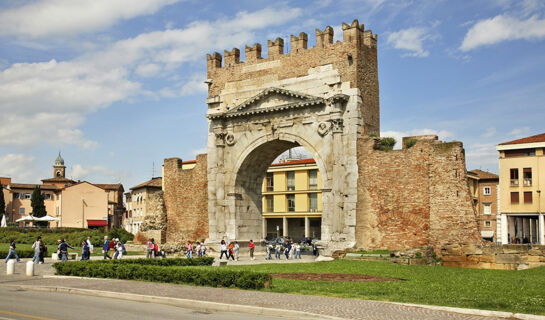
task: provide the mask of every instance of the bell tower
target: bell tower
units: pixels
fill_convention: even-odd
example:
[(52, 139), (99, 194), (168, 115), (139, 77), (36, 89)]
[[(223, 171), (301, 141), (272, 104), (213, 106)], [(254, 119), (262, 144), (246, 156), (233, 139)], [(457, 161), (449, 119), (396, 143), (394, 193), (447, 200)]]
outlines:
[(54, 169), (53, 178), (65, 178), (65, 170), (66, 168), (64, 164), (64, 159), (61, 157), (60, 150), (57, 159), (56, 157), (55, 163), (53, 167)]

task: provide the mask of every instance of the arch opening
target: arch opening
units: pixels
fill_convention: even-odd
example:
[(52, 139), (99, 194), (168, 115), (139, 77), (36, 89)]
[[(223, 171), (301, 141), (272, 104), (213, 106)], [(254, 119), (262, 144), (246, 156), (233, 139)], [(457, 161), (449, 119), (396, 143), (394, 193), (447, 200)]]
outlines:
[[(264, 239), (268, 241), (283, 241), (287, 240), (296, 241), (316, 239), (321, 239), (321, 234), (323, 203), (322, 197), (323, 179), (323, 165), (318, 155), (296, 141), (276, 139), (265, 142), (250, 150), (241, 161), (234, 179), (234, 192), (235, 196), (234, 207), (235, 218), (237, 222), (236, 231), (236, 239), (249, 240)], [(295, 148), (305, 151), (295, 156), (288, 153)]]

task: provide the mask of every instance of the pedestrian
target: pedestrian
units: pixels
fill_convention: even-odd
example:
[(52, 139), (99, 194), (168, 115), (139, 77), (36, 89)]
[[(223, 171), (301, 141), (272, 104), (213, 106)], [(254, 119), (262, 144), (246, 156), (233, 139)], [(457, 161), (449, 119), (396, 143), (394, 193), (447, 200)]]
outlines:
[(266, 246), (266, 260), (271, 260), (271, 258), (272, 244), (270, 243), (269, 242)]
[(75, 249), (65, 242), (65, 239), (62, 239), (58, 247), (59, 252), (61, 256), (61, 261), (68, 261), (67, 256), (68, 252), (68, 248)]
[(119, 253), (117, 249), (118, 247), (118, 240), (119, 239), (115, 238), (112, 240), (113, 244), (113, 252), (114, 250), (113, 258), (114, 260), (118, 259), (118, 257)]
[(253, 240), (250, 240), (249, 247), (250, 252), (250, 256), (251, 260), (255, 260), (254, 256), (255, 244), (254, 245)]
[(116, 238), (113, 238), (111, 242), (110, 240), (109, 246), (109, 250), (112, 251), (112, 256), (114, 255), (116, 251), (115, 248), (116, 242)]
[(285, 255), (287, 260), (289, 260), (290, 256), (291, 248), (291, 244), (290, 242), (286, 242), (286, 244), (284, 252)]
[(229, 258), (232, 258), (234, 262), (235, 259), (233, 250), (234, 248), (234, 244), (232, 242), (228, 242), (228, 247), (227, 245), (228, 251), (228, 256), (227, 260), (229, 260)]
[(104, 259), (111, 259), (110, 255), (109, 254), (110, 241), (108, 240), (108, 236), (104, 236), (103, 250), (102, 251), (104, 255)]
[(159, 247), (157, 243), (154, 243), (153, 252), (153, 256), (156, 257), (158, 256), (159, 251)]
[(290, 256), (294, 258), (295, 260), (296, 258), (296, 244), (293, 244), (291, 250)]
[(188, 241), (187, 248), (187, 258), (192, 259), (193, 249), (193, 247), (191, 241)]
[(235, 239), (233, 249), (236, 261), (239, 261), (239, 250), (240, 248), (238, 243)]
[(281, 246), (279, 242), (276, 242), (275, 251), (275, 258), (277, 259), (281, 259)]
[(154, 253), (154, 238), (150, 238), (152, 239), (150, 240), (146, 243), (147, 255), (146, 257), (149, 258), (155, 258)]
[(197, 254), (197, 257), (200, 258), (202, 253), (201, 252), (201, 247), (200, 242), (197, 242), (196, 244), (196, 248), (195, 250)]
[(89, 236), (88, 236), (86, 241), (89, 248), (89, 258), (90, 256), (93, 252), (94, 251), (94, 247), (91, 241), (91, 237)]
[(122, 242), (117, 238), (116, 245), (116, 249), (117, 259), (121, 259), (124, 253), (124, 246)]
[(295, 259), (301, 259), (301, 247), (300, 243), (297, 243), (295, 247)]
[(82, 246), (82, 252), (80, 261), (89, 260), (90, 255), (89, 246), (86, 240), (83, 240), (81, 244)]
[(41, 238), (40, 237), (39, 243), (40, 241), (40, 249), (39, 262), (40, 264), (44, 264), (44, 255), (48, 254), (47, 253), (47, 246), (46, 248), (45, 244)]
[(319, 254), (318, 249), (316, 245), (316, 243), (312, 243), (312, 247), (313, 253), (314, 256), (318, 256)]
[(202, 241), (201, 244), (201, 253), (202, 251), (201, 256), (204, 257), (205, 257), (207, 248), (205, 245), (204, 241)]
[(10, 246), (8, 254), (6, 258), (5, 257), (5, 262), (7, 263), (12, 255), (14, 255), (16, 259), (17, 262), (21, 262), (21, 261), (18, 255), (17, 256), (16, 247), (15, 239), (11, 239), (10, 244)]
[(41, 251), (40, 244), (41, 236), (38, 236), (36, 241), (33, 243), (32, 248), (34, 251), (34, 255), (32, 261), (38, 264), (40, 261), (40, 249)]
[(229, 258), (227, 251), (227, 246), (225, 242), (225, 240), (221, 240), (220, 247), (220, 257), (219, 259), (221, 260), (224, 254), (225, 254), (227, 261)]

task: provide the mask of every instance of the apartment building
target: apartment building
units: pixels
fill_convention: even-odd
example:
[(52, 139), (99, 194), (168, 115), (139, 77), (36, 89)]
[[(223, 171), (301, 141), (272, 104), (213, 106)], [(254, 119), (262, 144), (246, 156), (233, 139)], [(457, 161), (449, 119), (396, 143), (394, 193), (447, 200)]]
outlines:
[(499, 230), (501, 234), (501, 243), (520, 243), (545, 244), (544, 233), (545, 229), (544, 216), (542, 211), (545, 206), (545, 201), (541, 194), (545, 186), (545, 133), (506, 142), (499, 144), (496, 148), (499, 153), (500, 199), (501, 222)]
[(490, 172), (477, 169), (468, 171), (468, 180), (473, 201), (477, 215), (481, 236), (483, 239), (494, 243), (498, 241), (497, 234), (497, 220), (499, 220), (498, 210), (499, 194), (499, 176)]
[(289, 159), (283, 162), (272, 164), (268, 169), (263, 181), (262, 194), (262, 205), (263, 233), (265, 238), (270, 239), (281, 237), (289, 237), (296, 240), (307, 238), (320, 238), (322, 209), (322, 187), (321, 176), (314, 159), (307, 159), (297, 160)]
[(155, 210), (157, 206), (152, 203), (153, 196), (162, 191), (162, 177), (155, 177), (132, 188), (130, 188), (130, 192), (125, 193), (127, 210), (123, 224), (124, 229), (136, 235), (146, 216), (158, 214)]

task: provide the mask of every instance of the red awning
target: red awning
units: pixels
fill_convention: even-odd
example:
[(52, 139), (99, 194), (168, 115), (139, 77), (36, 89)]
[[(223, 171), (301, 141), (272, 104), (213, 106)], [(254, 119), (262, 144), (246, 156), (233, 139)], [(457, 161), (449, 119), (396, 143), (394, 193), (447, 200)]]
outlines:
[(100, 227), (107, 226), (108, 224), (107, 220), (91, 220), (87, 219), (88, 227)]

